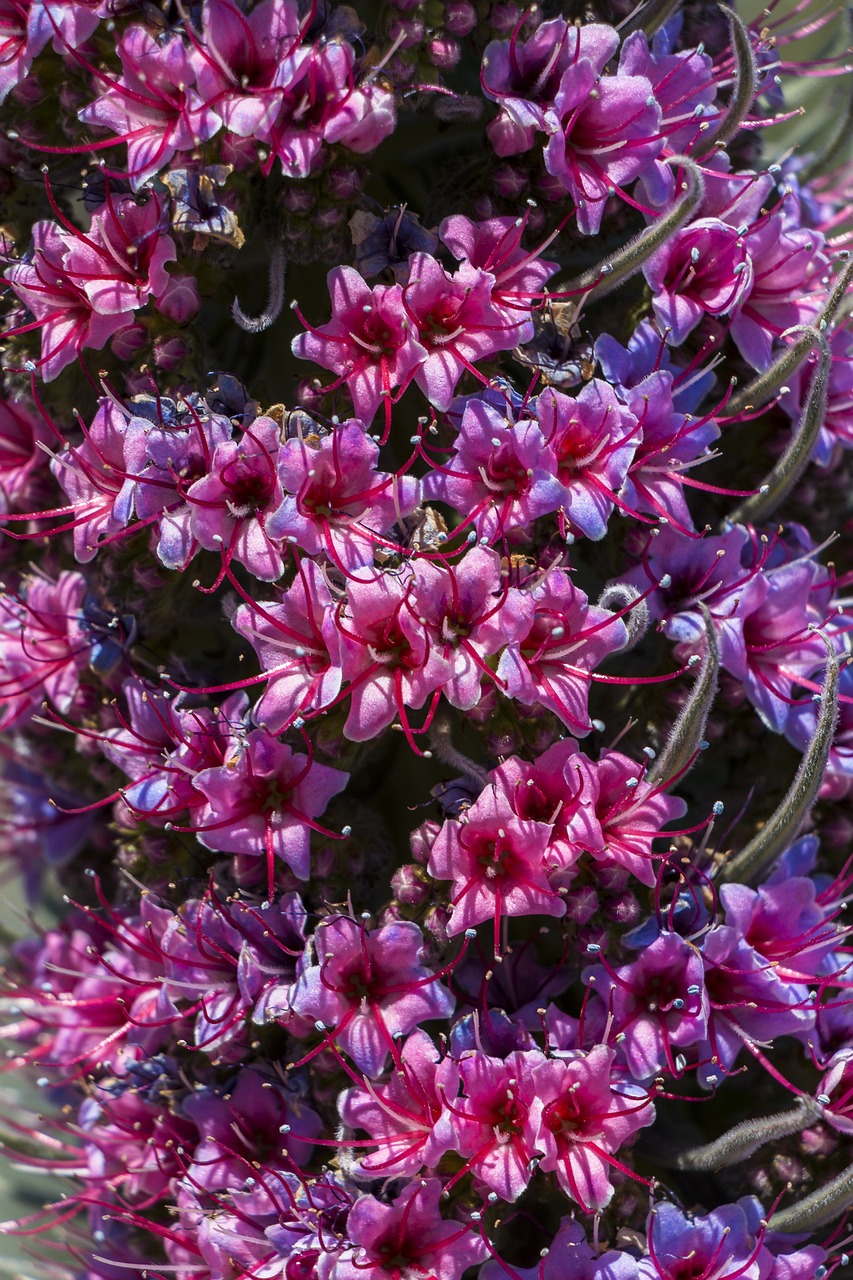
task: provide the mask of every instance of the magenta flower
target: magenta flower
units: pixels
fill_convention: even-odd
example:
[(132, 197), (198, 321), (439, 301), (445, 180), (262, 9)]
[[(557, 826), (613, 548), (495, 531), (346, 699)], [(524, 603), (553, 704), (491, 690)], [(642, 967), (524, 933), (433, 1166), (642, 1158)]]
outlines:
[(260, 581), (276, 581), (285, 570), (277, 521), (283, 502), (283, 492), (277, 469), (279, 427), (272, 418), (258, 417), (238, 440), (227, 440), (216, 445), (207, 474), (189, 486), (185, 493), (191, 512), (190, 525), (193, 537), (206, 549), (220, 551), (225, 569), (234, 560), (243, 564)]
[(705, 988), (703, 959), (698, 949), (675, 933), (662, 932), (652, 944), (641, 951), (636, 960), (612, 970), (605, 966), (593, 969), (594, 988), (602, 1020), (605, 1010), (613, 1012), (615, 1032), (624, 1034), (619, 1051), (633, 1077), (639, 1081), (647, 1081), (663, 1068), (678, 1075), (675, 1059), (680, 1050), (702, 1043), (707, 1038), (710, 1010), (709, 998)]
[(482, 678), (495, 679), (487, 660), (512, 641), (521, 638), (532, 618), (531, 602), (519, 589), (506, 586), (497, 552), (484, 547), (470, 549), (455, 566), (419, 557), (415, 562), (415, 581), (411, 596), (414, 609), (436, 641), (449, 668), (449, 673), (442, 686), (444, 696), (453, 705), (467, 711), (480, 702)]
[(243, 138), (267, 139), (281, 107), (284, 90), (276, 83), (282, 63), (296, 70), (309, 55), (309, 48), (299, 49), (300, 21), (296, 4), (289, 0), (263, 0), (247, 14), (232, 0), (208, 0), (201, 10), (202, 31), (200, 44), (191, 50), (190, 58), (195, 70), (198, 95), (202, 101), (215, 108), (226, 130)]
[(404, 307), (417, 333), (417, 341), (427, 354), (414, 373), (414, 380), (437, 410), (448, 410), (461, 375), (477, 361), (516, 345), (518, 340), (518, 319), (507, 320), (506, 314), (494, 303), (495, 276), (465, 261), (451, 276), (430, 254), (419, 252), (411, 255), (409, 282), (403, 290)]
[(544, 155), (546, 169), (568, 191), (576, 203), (578, 229), (590, 236), (599, 232), (606, 200), (614, 193), (625, 198), (624, 188), (646, 170), (664, 146), (660, 112), (650, 81), (643, 76), (622, 74), (599, 76), (600, 67), (582, 56), (565, 73), (545, 121), (549, 136)]
[[(549, 825), (551, 829), (545, 859), (549, 872), (568, 871), (584, 851), (598, 857), (604, 856), (605, 840), (596, 811), (599, 791), (597, 768), (579, 749), (575, 740), (568, 738), (554, 744), (530, 763), (511, 756), (490, 774), (498, 790), (508, 801), (520, 819)], [(556, 884), (559, 879), (551, 874), (551, 883)]]
[(251, 643), (258, 656), (268, 685), (253, 711), (254, 723), (274, 734), (280, 734), (299, 717), (326, 707), (337, 698), (342, 683), (341, 634), (335, 622), (335, 604), (324, 575), (313, 560), (300, 561), (293, 583), (277, 602), (241, 605), (234, 617), (234, 628)]
[(495, 41), (487, 46), (483, 58), (481, 78), (485, 96), (500, 105), (500, 115), (487, 128), (490, 142), (498, 155), (505, 156), (528, 150), (533, 146), (536, 131), (546, 132), (549, 128), (549, 115), (565, 78), (582, 58), (582, 66), (598, 76), (619, 47), (619, 35), (612, 27), (591, 23), (579, 28), (571, 26), (561, 17), (540, 24), (535, 32), (525, 41), (518, 41), (517, 30), (509, 42)]
[(403, 288), (399, 285), (369, 287), (358, 272), (350, 267), (337, 267), (328, 274), (328, 285), (332, 307), (332, 319), (326, 324), (299, 335), (292, 341), (293, 354), (336, 372), (344, 370), (333, 386), (345, 381), (357, 416), (368, 426), (381, 403), (385, 405), (386, 437), (390, 420), (392, 390), (407, 387), (418, 368), (427, 358), (427, 350), (420, 343), (403, 306)]
[(677, 231), (648, 261), (642, 269), (653, 294), (653, 309), (659, 325), (672, 345), (680, 345), (705, 315), (718, 316), (733, 312), (749, 292), (753, 283), (753, 267), (745, 236), (717, 218), (702, 218)]
[(68, 247), (64, 265), (68, 276), (84, 292), (94, 311), (100, 315), (125, 315), (144, 306), (151, 295), (157, 298), (168, 290), (170, 279), (165, 266), (176, 259), (174, 239), (166, 232), (169, 222), (161, 202), (155, 195), (142, 204), (131, 197), (113, 198), (108, 195), (105, 205), (93, 215), (91, 227), (85, 236), (72, 230), (58, 233)]
[(357, 572), (373, 564), (375, 550), (389, 543), (383, 535), (418, 506), (420, 485), (414, 477), (375, 470), (380, 450), (357, 419), (351, 419), (339, 425), (327, 436), (289, 439), (279, 452), (278, 473), (286, 494), (275, 524), (278, 536), (298, 546), (309, 555), (326, 554), (344, 573), (367, 577)]
[(377, 1280), (403, 1280), (407, 1276), (429, 1276), (431, 1280), (459, 1280), (466, 1269), (484, 1259), (489, 1253), (479, 1233), (459, 1222), (442, 1219), (439, 1209), (442, 1188), (439, 1179), (430, 1179), (408, 1185), (392, 1204), (384, 1204), (370, 1195), (360, 1196), (348, 1216), (347, 1229), (351, 1245), (340, 1257), (335, 1266), (335, 1280), (362, 1280), (366, 1269)]
[(564, 570), (555, 568), (538, 579), (528, 588), (535, 610), (532, 625), (522, 639), (507, 646), (499, 661), (497, 673), (507, 695), (528, 707), (540, 703), (554, 712), (575, 735), (583, 736), (591, 730), (587, 711), (590, 674), (611, 653), (617, 651), (627, 643), (627, 631), (623, 622), (605, 610), (589, 606), (586, 596), (575, 587)]
[(535, 519), (560, 509), (567, 496), (557, 476), (557, 459), (539, 426), (531, 418), (515, 422), (486, 401), (473, 396), (466, 401), (454, 452), (447, 464), (428, 473), (423, 482), (424, 494), (428, 499), (442, 501), (465, 515), (481, 538), (491, 540), (517, 529), (527, 528)]
[(84, 123), (105, 127), (127, 143), (128, 172), (134, 189), (138, 189), (164, 167), (177, 152), (190, 151), (210, 138), (221, 128), (222, 122), (218, 114), (195, 91), (196, 72), (191, 55), (180, 36), (174, 34), (160, 43), (143, 25), (132, 25), (123, 32), (116, 45), (123, 72), (117, 80), (102, 74), (100, 96), (78, 114)]
[(551, 833), (549, 824), (519, 818), (505, 797), (492, 788), (486, 788), (459, 821), (447, 821), (433, 842), (428, 866), (431, 876), (453, 882), (450, 893), (451, 917), (447, 927), (451, 937), (493, 918), (495, 949), (499, 946), (500, 922), (503, 917), (537, 914), (562, 917), (566, 911), (565, 901), (549, 884), (545, 859)]
[(48, 458), (40, 446), (47, 444), (50, 434), (46, 423), (19, 397), (0, 398), (0, 511), (19, 508), (29, 491), (33, 475), (39, 468), (47, 466)]
[(510, 1202), (516, 1201), (529, 1184), (535, 1168), (533, 1161), (536, 1151), (535, 1130), (530, 1118), (536, 1091), (535, 1070), (547, 1061), (539, 1050), (511, 1052), (501, 1060), (476, 1050), (463, 1055), (452, 1071), (461, 1082), (462, 1096), (455, 1098), (450, 1088), (446, 1088), (448, 1106), (438, 1123), (438, 1129), (448, 1132), (451, 1148), (465, 1159), (464, 1170), (473, 1172), (478, 1180), (504, 1200)]
[(611, 387), (598, 378), (583, 387), (577, 398), (571, 398), (549, 388), (532, 401), (529, 408), (557, 461), (556, 474), (563, 488), (567, 524), (571, 531), (599, 541), (606, 535), (607, 523), (641, 439), (641, 429), (634, 415), (620, 403)]
[(350, 583), (346, 605), (338, 609), (338, 623), (343, 639), (342, 660), (344, 678), (350, 682), (351, 707), (344, 728), (345, 735), (352, 741), (363, 741), (375, 737), (399, 716), (403, 728), (410, 734), (406, 708), (420, 708), (431, 694), (435, 695), (450, 673), (449, 663), (440, 653), (440, 646), (419, 621), (412, 602), (415, 579), (411, 570), (404, 569), (394, 575), (384, 574), (369, 582), (354, 581)]
[(338, 1107), (342, 1121), (349, 1128), (366, 1132), (370, 1138), (370, 1149), (359, 1157), (357, 1165), (358, 1175), (365, 1177), (414, 1176), (423, 1168), (434, 1169), (451, 1143), (451, 1134), (439, 1131), (437, 1122), (444, 1112), (446, 1088), (454, 1092), (458, 1086), (448, 1086), (446, 1068), (442, 1073), (440, 1090), (438, 1069), (445, 1062), (427, 1032), (416, 1030), (405, 1040), (398, 1061), (386, 1084), (369, 1082), (347, 1089), (339, 1096)]
[(250, 731), (243, 740), (235, 739), (224, 764), (201, 770), (192, 781), (207, 801), (193, 817), (193, 829), (206, 847), (240, 855), (242, 863), (259, 857), (265, 859), (271, 891), (275, 857), (281, 858), (301, 880), (310, 876), (309, 843), (313, 819), (323, 813), (330, 799), (345, 788), (349, 775), (312, 761), (308, 756), (297, 754), (261, 729)]
[(423, 939), (420, 929), (414, 923), (399, 921), (371, 930), (349, 916), (338, 915), (322, 922), (307, 947), (304, 963), (291, 999), (291, 1008), (298, 1016), (322, 1023), (330, 1035), (366, 1075), (375, 1076), (383, 1067), (396, 1035), (408, 1035), (423, 1022), (450, 1016), (456, 1001), (421, 959)]
[(68, 261), (69, 253), (67, 240), (54, 222), (40, 221), (33, 227), (33, 251), (31, 260), (14, 264), (5, 274), (15, 294), (31, 311), (41, 331), (41, 356), (37, 363), (42, 379), (50, 382), (65, 367), (79, 357), (84, 348), (101, 349), (110, 337), (133, 320), (133, 309), (105, 313), (98, 310), (85, 291)]
[(7, 729), (28, 719), (47, 700), (63, 715), (69, 711), (79, 690), (81, 675), (88, 663), (92, 642), (87, 632), (82, 610), (88, 587), (86, 580), (76, 571), (64, 571), (55, 581), (43, 575), (33, 575), (25, 580), (20, 594), (3, 593), (0, 597), (0, 727)]
[(587, 1053), (578, 1052), (563, 1059), (547, 1061), (534, 1068), (533, 1079), (535, 1094), (530, 1111), (530, 1124), (535, 1134), (534, 1144), (543, 1154), (539, 1167), (546, 1172), (554, 1172), (564, 1192), (589, 1213), (602, 1209), (609, 1203), (615, 1189), (609, 1179), (610, 1157), (641, 1128), (651, 1124), (654, 1118), (654, 1109), (645, 1092), (623, 1086), (615, 1086), (612, 1078), (614, 1051), (598, 1044)]

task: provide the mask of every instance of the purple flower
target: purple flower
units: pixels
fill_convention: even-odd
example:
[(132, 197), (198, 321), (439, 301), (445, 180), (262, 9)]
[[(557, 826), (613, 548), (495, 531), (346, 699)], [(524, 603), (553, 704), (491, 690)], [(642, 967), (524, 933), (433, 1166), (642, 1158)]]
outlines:
[(631, 963), (612, 970), (607, 966), (592, 970), (593, 990), (600, 1003), (599, 1012), (602, 1021), (606, 1010), (612, 1009), (615, 1030), (624, 1035), (619, 1049), (632, 1075), (637, 1081), (647, 1081), (664, 1066), (673, 1074), (679, 1074), (675, 1061), (676, 1052), (704, 1041), (707, 1035), (710, 1006), (704, 983), (703, 960), (697, 948), (674, 933), (664, 932)]
[(265, 858), (271, 892), (275, 857), (281, 858), (301, 880), (310, 876), (309, 843), (313, 819), (323, 813), (330, 799), (345, 788), (349, 775), (315, 762), (308, 756), (297, 754), (260, 728), (232, 740), (231, 749), (223, 764), (202, 770), (193, 778), (193, 785), (204, 795), (206, 802), (193, 818), (192, 829), (207, 848), (240, 854), (242, 861)]
[(535, 519), (558, 510), (567, 496), (557, 476), (557, 460), (540, 427), (530, 418), (516, 422), (485, 401), (474, 397), (466, 402), (454, 452), (447, 464), (428, 473), (423, 482), (425, 496), (429, 499), (443, 501), (466, 516), (480, 537), (491, 540), (517, 529), (527, 528)]
[(657, 320), (670, 344), (680, 345), (705, 315), (718, 316), (732, 312), (749, 292), (753, 282), (753, 267), (744, 236), (733, 227), (716, 218), (701, 218), (678, 231), (644, 265), (643, 272), (653, 293), (652, 306)]
[(486, 1258), (488, 1250), (479, 1233), (457, 1221), (442, 1219), (439, 1208), (442, 1186), (437, 1178), (408, 1185), (392, 1204), (383, 1204), (372, 1196), (360, 1196), (348, 1216), (347, 1229), (351, 1245), (340, 1257), (335, 1268), (335, 1280), (362, 1280), (366, 1269), (378, 1280), (398, 1280), (406, 1273), (427, 1275), (433, 1280), (459, 1280), (466, 1269)]
[(351, 917), (339, 915), (322, 922), (306, 947), (305, 959), (291, 1001), (292, 1010), (301, 1017), (321, 1022), (362, 1072), (373, 1077), (382, 1069), (396, 1035), (407, 1035), (423, 1022), (449, 1016), (456, 1001), (421, 959), (423, 937), (417, 925), (401, 921), (370, 930)]
[(591, 23), (579, 28), (571, 26), (561, 17), (540, 24), (527, 41), (519, 41), (515, 32), (509, 42), (494, 41), (488, 45), (483, 56), (482, 81), (484, 94), (500, 105), (500, 115), (489, 126), (488, 133), (492, 146), (498, 155), (505, 156), (528, 150), (533, 146), (536, 131), (549, 131), (549, 113), (567, 76), (571, 79), (573, 71), (579, 60), (595, 74), (599, 74), (618, 48), (619, 36), (612, 27)]
[(693, 1280), (697, 1277), (712, 1277), (716, 1280), (766, 1280), (770, 1259), (759, 1238), (755, 1238), (743, 1207), (739, 1204), (725, 1205), (706, 1215), (688, 1218), (672, 1204), (664, 1202), (656, 1206), (649, 1235), (650, 1257), (639, 1262), (640, 1280)]
[(599, 76), (600, 68), (583, 56), (566, 71), (545, 122), (549, 136), (544, 155), (546, 169), (569, 193), (576, 203), (578, 228), (585, 236), (599, 232), (606, 200), (614, 193), (625, 199), (624, 187), (638, 177), (662, 150), (661, 115), (650, 81), (643, 76), (622, 74)]
[(376, 470), (380, 449), (359, 420), (352, 419), (336, 426), (330, 435), (292, 438), (281, 448), (278, 459), (279, 478), (287, 493), (274, 523), (279, 536), (311, 555), (326, 554), (344, 573), (358, 576), (358, 571), (373, 564), (375, 550), (389, 544), (384, 536), (393, 525), (414, 510), (419, 500), (420, 483), (414, 477)]

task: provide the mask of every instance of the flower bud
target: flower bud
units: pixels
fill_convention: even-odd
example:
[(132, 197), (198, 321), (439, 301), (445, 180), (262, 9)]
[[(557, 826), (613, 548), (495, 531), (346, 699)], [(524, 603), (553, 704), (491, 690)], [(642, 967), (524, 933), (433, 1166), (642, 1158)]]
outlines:
[(445, 7), (444, 16), (444, 28), (447, 33), (456, 37), (463, 37), (467, 35), (477, 26), (477, 15), (474, 6), (467, 0), (451, 0)]

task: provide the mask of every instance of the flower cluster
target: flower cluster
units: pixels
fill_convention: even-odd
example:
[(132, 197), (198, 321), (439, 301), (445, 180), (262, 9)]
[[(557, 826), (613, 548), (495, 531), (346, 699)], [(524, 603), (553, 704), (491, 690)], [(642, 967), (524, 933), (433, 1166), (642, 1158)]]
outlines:
[[(8, 1068), (33, 1073), (45, 1105), (0, 1118), (2, 1148), (18, 1165), (65, 1178), (64, 1190), (2, 1224), (2, 1235), (40, 1242), (45, 1280), (359, 1280), (813, 1280), (847, 1273), (853, 1080), (847, 799), (853, 790), (852, 570), (844, 505), (853, 463), (850, 172), (841, 161), (849, 114), (812, 130), (793, 154), (778, 141), (809, 75), (828, 119), (847, 68), (843, 23), (805, 3), (758, 21), (703, 2), (520, 6), (509, 0), (385, 0), (349, 6), (303, 0), (0, 0), (4, 327), (0, 396), (0, 854), (33, 903), (61, 897), (63, 907), (7, 944), (0, 994)], [(804, 34), (825, 39), (821, 56), (800, 62)]]

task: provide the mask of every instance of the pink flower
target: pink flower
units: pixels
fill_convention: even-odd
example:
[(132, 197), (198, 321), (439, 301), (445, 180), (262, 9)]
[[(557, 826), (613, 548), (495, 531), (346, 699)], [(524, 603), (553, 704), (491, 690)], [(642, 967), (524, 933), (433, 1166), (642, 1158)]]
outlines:
[(309, 54), (309, 48), (299, 51), (300, 21), (296, 4), (289, 0), (263, 0), (247, 14), (232, 0), (209, 0), (202, 8), (202, 30), (200, 46), (192, 49), (190, 57), (195, 69), (199, 97), (207, 104), (214, 105), (226, 129), (240, 137), (266, 139), (281, 107), (283, 91), (276, 83), (282, 64), (297, 67)]
[(39, 446), (46, 444), (51, 437), (46, 423), (20, 397), (0, 398), (0, 511), (16, 508), (25, 498), (34, 472), (48, 464), (48, 456)]
[(542, 392), (528, 407), (556, 460), (556, 474), (563, 487), (567, 526), (593, 540), (601, 540), (606, 534), (608, 519), (614, 508), (616, 494), (620, 492), (642, 435), (638, 422), (632, 413), (620, 403), (611, 386), (595, 378), (583, 387), (577, 397), (571, 398), (550, 388)]
[(43, 380), (50, 381), (67, 365), (77, 359), (85, 348), (101, 349), (110, 337), (133, 320), (133, 309), (105, 314), (98, 311), (79, 282), (68, 261), (69, 253), (67, 239), (53, 221), (39, 221), (33, 228), (33, 251), (31, 261), (16, 262), (5, 274), (14, 292), (33, 314), (41, 331), (41, 356), (37, 364)]
[(394, 98), (390, 93), (370, 84), (359, 87), (354, 82), (354, 53), (351, 45), (340, 40), (301, 47), (280, 61), (272, 84), (279, 92), (276, 116), (255, 136), (271, 148), (270, 158), (262, 166), (267, 173), (277, 156), (287, 177), (302, 178), (309, 176), (324, 143), (340, 143), (358, 152), (372, 150), (393, 130), (395, 122)]
[(350, 916), (338, 915), (322, 922), (307, 947), (304, 964), (292, 996), (291, 1009), (301, 1017), (321, 1022), (361, 1071), (372, 1077), (383, 1068), (395, 1036), (408, 1034), (426, 1020), (449, 1017), (455, 1005), (454, 998), (421, 959), (423, 938), (418, 925), (400, 920), (371, 931)]
[(536, 1147), (544, 1153), (539, 1165), (544, 1172), (554, 1172), (564, 1192), (589, 1213), (600, 1210), (610, 1202), (614, 1189), (608, 1177), (609, 1157), (639, 1130), (654, 1121), (654, 1109), (645, 1093), (627, 1086), (615, 1087), (611, 1077), (615, 1055), (612, 1049), (597, 1045), (586, 1053), (578, 1052), (565, 1059), (544, 1062), (533, 1069), (534, 1096), (529, 1121), (534, 1130)]
[(91, 226), (86, 236), (71, 230), (58, 233), (69, 248), (64, 265), (68, 276), (86, 295), (94, 311), (100, 315), (124, 315), (144, 306), (151, 294), (157, 297), (166, 291), (170, 280), (165, 264), (176, 259), (175, 243), (165, 230), (170, 224), (160, 200), (155, 195), (142, 203), (131, 197), (122, 197), (117, 200), (108, 195), (106, 203), (93, 215)]
[(428, 355), (416, 368), (414, 380), (436, 409), (445, 410), (449, 407), (457, 384), (464, 371), (478, 360), (516, 345), (518, 341), (518, 324), (497, 307), (492, 298), (495, 282), (493, 275), (464, 261), (452, 276), (430, 254), (418, 252), (411, 256), (409, 282), (402, 293), (405, 308), (416, 330), (418, 342)]
[(555, 568), (532, 581), (527, 589), (534, 606), (534, 616), (529, 630), (521, 639), (508, 645), (501, 656), (497, 670), (498, 678), (503, 681), (506, 694), (528, 707), (540, 703), (554, 712), (575, 735), (582, 736), (591, 731), (587, 708), (590, 674), (610, 654), (624, 647), (628, 637), (624, 622), (607, 611), (589, 605), (586, 596), (574, 586), (566, 570)]
[(134, 189), (138, 189), (167, 165), (177, 151), (190, 151), (213, 136), (222, 126), (221, 118), (195, 91), (196, 68), (183, 39), (177, 34), (159, 42), (143, 25), (132, 25), (124, 31), (116, 45), (123, 72), (117, 80), (102, 74), (100, 96), (78, 114), (83, 123), (104, 126), (128, 144), (128, 170)]
[(440, 638), (441, 652), (452, 673), (443, 685), (443, 694), (453, 706), (467, 711), (479, 702), (481, 682), (484, 676), (494, 680), (493, 672), (487, 661), (509, 642), (520, 637), (531, 621), (531, 603), (520, 590), (507, 586), (501, 572), (500, 559), (496, 551), (483, 547), (474, 547), (455, 566), (419, 557), (415, 562), (415, 582), (412, 593), (413, 606), (429, 631)]
[(530, 1182), (534, 1169), (533, 1158), (536, 1153), (536, 1135), (531, 1116), (536, 1090), (534, 1072), (546, 1059), (539, 1050), (513, 1051), (502, 1059), (491, 1057), (477, 1049), (464, 1054), (457, 1064), (452, 1064), (453, 1073), (461, 1082), (462, 1096), (458, 1098), (447, 1088), (447, 1106), (437, 1127), (451, 1135), (450, 1144), (466, 1161), (462, 1172), (472, 1171), (478, 1180), (504, 1200), (510, 1202), (517, 1200)]
[(442, 1186), (437, 1178), (408, 1185), (392, 1204), (384, 1204), (370, 1195), (360, 1196), (347, 1218), (347, 1231), (352, 1245), (338, 1258), (334, 1272), (335, 1280), (363, 1280), (366, 1271), (377, 1280), (401, 1280), (407, 1275), (428, 1277), (432, 1280), (460, 1280), (464, 1271), (488, 1256), (488, 1250), (479, 1233), (457, 1221), (442, 1219), (439, 1209)]
[(31, 0), (0, 0), (0, 102), (4, 101), (13, 88), (28, 75), (35, 52), (30, 43), (28, 32), (28, 11)]
[(389, 543), (382, 535), (416, 508), (420, 494), (420, 483), (413, 477), (375, 470), (380, 450), (359, 421), (352, 419), (335, 426), (330, 434), (289, 439), (279, 452), (278, 469), (281, 482), (287, 492), (275, 523), (279, 535), (311, 555), (325, 554), (349, 576), (373, 564), (375, 550)]
[(516, 345), (533, 339), (534, 331), (530, 311), (541, 304), (545, 283), (560, 269), (557, 263), (538, 259), (538, 251), (527, 251), (520, 246), (525, 220), (507, 217), (494, 218), (481, 222), (473, 222), (460, 214), (443, 220), (439, 229), (440, 237), (457, 259), (466, 260), (474, 267), (491, 273), (495, 278), (492, 300), (504, 313), (507, 324), (517, 324)]
[(271, 894), (275, 857), (281, 858), (301, 880), (310, 875), (309, 844), (313, 819), (322, 814), (331, 798), (345, 789), (349, 774), (313, 762), (308, 756), (297, 754), (261, 729), (250, 731), (244, 739), (234, 739), (231, 752), (222, 765), (200, 771), (192, 781), (207, 801), (193, 816), (192, 829), (207, 848), (235, 853), (245, 860), (261, 857), (266, 859)]
[(395, 574), (384, 573), (371, 582), (352, 581), (349, 586), (346, 604), (339, 607), (338, 625), (343, 637), (343, 675), (350, 683), (351, 707), (343, 730), (351, 741), (365, 741), (378, 735), (398, 716), (405, 730), (411, 735), (406, 708), (421, 708), (429, 696), (439, 689), (449, 675), (449, 664), (441, 655), (436, 640), (419, 621), (411, 601), (415, 580), (411, 568), (405, 567)]
[(604, 751), (596, 767), (597, 794), (595, 801), (595, 813), (600, 827), (603, 843), (601, 850), (593, 849), (593, 856), (607, 862), (614, 862), (624, 867), (642, 882), (651, 887), (657, 882), (657, 871), (653, 845), (654, 839), (667, 836), (664, 830), (668, 823), (683, 816), (687, 807), (683, 799), (666, 795), (662, 786), (654, 787), (643, 779), (644, 767), (615, 751)]
[(3, 593), (0, 597), (0, 727), (6, 729), (29, 718), (46, 699), (62, 714), (69, 712), (79, 688), (81, 675), (88, 662), (92, 641), (86, 632), (82, 609), (87, 590), (86, 580), (76, 571), (65, 571), (54, 581), (42, 575), (25, 578), (21, 594)]
[(299, 335), (293, 340), (292, 349), (295, 355), (342, 374), (333, 385), (345, 381), (357, 416), (368, 426), (384, 401), (387, 437), (391, 410), (391, 393), (397, 387), (406, 387), (428, 354), (420, 343), (403, 306), (403, 291), (400, 285), (369, 287), (359, 273), (351, 267), (337, 267), (329, 273), (328, 284), (332, 307), (332, 319), (326, 324)]
[[(406, 1040), (400, 1052), (400, 1058), (385, 1084), (370, 1082), (346, 1090), (339, 1096), (338, 1107), (343, 1124), (354, 1130), (362, 1130), (370, 1136), (370, 1150), (358, 1158), (358, 1175), (365, 1177), (413, 1176), (423, 1168), (435, 1168), (441, 1157), (451, 1144), (449, 1135), (439, 1133), (437, 1123), (444, 1110), (444, 1089), (438, 1089), (438, 1068), (445, 1062), (427, 1032), (415, 1030)], [(442, 1085), (447, 1084), (445, 1071), (442, 1075)]]
[(450, 900), (452, 910), (447, 933), (453, 936), (493, 918), (495, 950), (499, 950), (501, 918), (537, 914), (562, 917), (566, 911), (565, 901), (549, 884), (545, 859), (551, 833), (549, 824), (519, 818), (505, 797), (492, 787), (487, 787), (459, 821), (447, 820), (433, 843), (428, 864), (430, 874), (439, 879), (452, 881)]
[(235, 559), (261, 581), (276, 581), (284, 571), (281, 540), (276, 521), (283, 502), (283, 493), (277, 470), (279, 426), (271, 417), (257, 417), (238, 440), (227, 440), (216, 445), (207, 475), (191, 484), (185, 493), (191, 512), (191, 531), (202, 547), (222, 553), (224, 569)]
[(320, 567), (313, 560), (300, 560), (293, 585), (282, 594), (280, 601), (241, 605), (234, 617), (234, 628), (253, 645), (268, 683), (264, 693), (254, 708), (253, 717), (258, 725), (275, 734), (283, 732), (298, 716), (322, 709), (337, 698), (342, 682), (341, 653), (341, 635), (335, 623), (335, 603)]
[(55, 51), (61, 55), (68, 49), (77, 49), (91, 37), (97, 28), (101, 19), (109, 14), (108, 1), (100, 0), (31, 0), (27, 24), (28, 46), (30, 54), (36, 56), (51, 40)]

